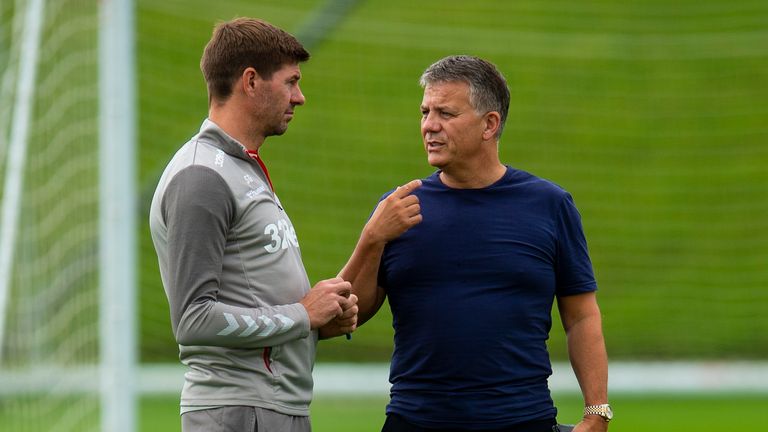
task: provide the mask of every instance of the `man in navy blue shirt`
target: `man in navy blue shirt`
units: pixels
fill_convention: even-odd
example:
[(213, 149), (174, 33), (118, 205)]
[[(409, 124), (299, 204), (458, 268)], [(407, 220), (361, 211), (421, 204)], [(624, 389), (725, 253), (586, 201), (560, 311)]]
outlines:
[(393, 316), (395, 346), (390, 370), (391, 396), (383, 432), (466, 431), (550, 432), (557, 429), (555, 408), (546, 382), (552, 371), (546, 344), (551, 326), (551, 311), (555, 298), (566, 333), (570, 360), (583, 393), (586, 413), (574, 432), (605, 432), (612, 415), (607, 396), (607, 359), (593, 273), (579, 214), (569, 193), (553, 183), (499, 162), (498, 144), (508, 112), (510, 96), (505, 79), (490, 62), (471, 56), (450, 56), (431, 65), (420, 78), (423, 91), (421, 131), (428, 162), (439, 170), (423, 181), (415, 180), (385, 196), (368, 222), (353, 255), (339, 276), (352, 282), (362, 323), (375, 314), (388, 296)]

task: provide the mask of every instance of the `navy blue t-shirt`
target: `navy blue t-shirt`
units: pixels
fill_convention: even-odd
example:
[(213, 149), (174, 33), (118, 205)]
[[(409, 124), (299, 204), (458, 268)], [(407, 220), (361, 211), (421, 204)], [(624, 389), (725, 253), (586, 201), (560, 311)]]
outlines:
[(394, 348), (390, 371), (391, 397), (387, 410), (423, 427), (501, 428), (525, 421), (555, 417), (556, 413), (547, 383), (551, 368), (546, 342), (551, 326), (551, 310), (555, 295), (566, 296), (597, 290), (579, 215), (569, 194), (556, 185), (526, 172), (507, 167), (507, 172), (499, 181), (484, 189), (452, 189), (441, 183), (438, 172), (427, 178), (415, 193), (419, 197), (423, 221), (386, 246), (381, 262), (379, 283), (386, 290), (393, 316)]

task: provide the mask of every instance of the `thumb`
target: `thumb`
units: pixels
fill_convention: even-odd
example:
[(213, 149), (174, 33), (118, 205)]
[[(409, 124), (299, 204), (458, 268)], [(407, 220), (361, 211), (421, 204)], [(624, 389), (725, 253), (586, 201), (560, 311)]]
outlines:
[(341, 280), (334, 286), (334, 291), (339, 295), (344, 297), (347, 298), (351, 295), (351, 283), (347, 281)]

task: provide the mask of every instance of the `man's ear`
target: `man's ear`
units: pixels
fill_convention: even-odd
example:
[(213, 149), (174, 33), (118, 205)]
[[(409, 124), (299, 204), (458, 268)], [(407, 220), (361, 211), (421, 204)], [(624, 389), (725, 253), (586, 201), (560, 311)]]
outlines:
[(255, 95), (257, 89), (257, 85), (261, 78), (253, 67), (247, 67), (243, 72), (239, 80), (239, 84), (245, 94), (251, 96)]
[(483, 119), (485, 128), (484, 128), (482, 136), (484, 140), (489, 140), (493, 139), (496, 135), (501, 125), (501, 118), (499, 113), (495, 111), (490, 111), (484, 115)]

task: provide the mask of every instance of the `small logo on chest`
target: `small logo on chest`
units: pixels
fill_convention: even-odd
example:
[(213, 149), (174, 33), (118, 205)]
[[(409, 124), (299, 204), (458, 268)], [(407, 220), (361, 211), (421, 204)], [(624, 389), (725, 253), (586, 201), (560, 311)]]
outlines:
[(253, 200), (254, 199), (261, 193), (265, 191), (265, 187), (263, 186), (259, 186), (258, 188), (254, 189), (251, 190), (246, 193), (247, 197)]

